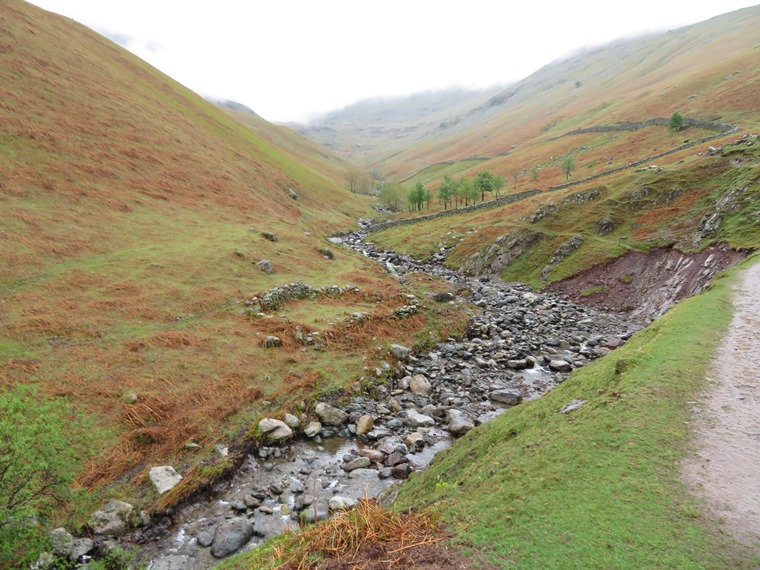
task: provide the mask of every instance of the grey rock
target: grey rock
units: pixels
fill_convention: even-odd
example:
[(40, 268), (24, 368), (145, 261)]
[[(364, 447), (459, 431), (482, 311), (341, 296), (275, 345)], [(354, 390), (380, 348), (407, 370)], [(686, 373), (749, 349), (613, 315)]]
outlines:
[(196, 540), (199, 545), (204, 548), (209, 547), (213, 543), (214, 537), (210, 532), (206, 531), (200, 531), (196, 536)]
[(181, 481), (182, 477), (173, 467), (168, 465), (154, 467), (149, 470), (149, 478), (160, 495), (172, 489)]
[(462, 436), (463, 435), (475, 427), (474, 422), (462, 412), (452, 408), (448, 413), (449, 417), (448, 430), (454, 435)]
[(263, 259), (255, 263), (257, 267), (263, 272), (267, 274), (272, 274), (274, 271), (273, 264), (271, 260)]
[(122, 501), (112, 500), (107, 503), (102, 509), (97, 511), (92, 514), (89, 520), (89, 524), (93, 531), (96, 535), (113, 536), (120, 536), (126, 534), (130, 529), (130, 520), (134, 507), (130, 504)]
[(73, 547), (74, 541), (73, 535), (64, 528), (60, 527), (49, 532), (50, 546), (54, 555), (63, 558), (68, 558)]
[(422, 374), (418, 374), (413, 376), (412, 376), (409, 382), (409, 390), (413, 393), (418, 395), (429, 396), (432, 392), (432, 386), (428, 379)]
[(264, 343), (264, 348), (275, 348), (280, 347), (282, 343), (279, 337), (273, 335), (265, 336)]
[(94, 541), (88, 538), (80, 538), (73, 541), (73, 544), (68, 557), (73, 562), (79, 561), (81, 557), (87, 555), (94, 549), (95, 545)]
[(435, 420), (429, 416), (420, 413), (413, 409), (409, 409), (405, 411), (407, 419), (405, 423), (412, 427), (429, 427), (435, 425)]
[(150, 566), (151, 570), (200, 570), (201, 566), (195, 559), (185, 555), (173, 554), (157, 560)]
[(360, 417), (357, 421), (356, 430), (357, 435), (364, 435), (370, 432), (374, 427), (374, 419), (369, 415), (365, 414)]
[(216, 527), (211, 554), (217, 558), (222, 558), (235, 552), (247, 543), (253, 535), (253, 527), (245, 517), (237, 517), (225, 521), (221, 523)]
[(556, 372), (572, 372), (572, 365), (564, 360), (551, 360), (549, 363), (549, 370)]
[(328, 504), (330, 511), (344, 511), (348, 510), (352, 508), (356, 505), (356, 501), (349, 497), (345, 497), (337, 495), (330, 498)]
[(330, 426), (339, 426), (346, 422), (348, 418), (348, 414), (345, 412), (335, 407), (323, 402), (319, 402), (315, 409), (315, 414), (319, 417), (322, 424)]
[(288, 440), (293, 437), (293, 431), (286, 423), (280, 420), (271, 418), (263, 418), (258, 425), (258, 430), (265, 435), (268, 442), (275, 443), (280, 443)]
[(491, 400), (499, 402), (512, 406), (519, 404), (522, 400), (520, 393), (513, 390), (505, 389), (498, 389), (500, 390), (495, 390), (490, 393), (490, 398)]
[(283, 421), (289, 428), (294, 429), (298, 428), (300, 425), (300, 421), (298, 417), (290, 413), (286, 413), (283, 417)]
[(404, 362), (408, 361), (410, 356), (410, 349), (402, 345), (396, 344), (392, 344), (389, 349), (390, 354), (399, 361)]
[(291, 188), (289, 188), (289, 195), (293, 200), (297, 200), (298, 198), (298, 196), (296, 192)]
[(272, 242), (276, 242), (279, 240), (278, 239), (277, 235), (272, 232), (264, 231), (262, 233), (261, 231), (261, 236), (265, 239)]
[(371, 463), (370, 459), (366, 457), (358, 457), (342, 465), (343, 469), (348, 472), (353, 471), (357, 469), (362, 469), (370, 467)]
[(304, 429), (304, 435), (310, 438), (314, 437), (318, 435), (322, 428), (322, 423), (315, 421), (311, 421)]
[(372, 480), (376, 480), (379, 478), (377, 470), (371, 469), (361, 468), (353, 471), (348, 474), (349, 479), (358, 479), (371, 481)]

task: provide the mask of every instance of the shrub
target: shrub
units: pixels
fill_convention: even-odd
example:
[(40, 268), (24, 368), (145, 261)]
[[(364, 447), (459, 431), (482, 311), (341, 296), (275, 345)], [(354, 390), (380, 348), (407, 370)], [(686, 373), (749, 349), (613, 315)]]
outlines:
[(35, 386), (17, 385), (0, 394), (0, 567), (25, 556), (31, 556), (34, 550), (29, 543), (42, 534), (40, 523), (51, 514), (54, 508), (63, 505), (71, 496), (73, 480), (82, 462), (90, 453), (93, 436), (85, 421), (77, 416), (67, 402), (42, 400)]

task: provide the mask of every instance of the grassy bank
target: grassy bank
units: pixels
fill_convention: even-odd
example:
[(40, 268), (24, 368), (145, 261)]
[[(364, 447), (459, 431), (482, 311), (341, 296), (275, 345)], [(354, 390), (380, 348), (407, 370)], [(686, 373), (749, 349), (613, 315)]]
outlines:
[[(717, 522), (706, 519), (679, 479), (680, 462), (689, 448), (690, 402), (704, 386), (705, 369), (731, 317), (730, 288), (724, 276), (705, 294), (684, 301), (612, 354), (575, 373), (567, 382), (537, 401), (513, 409), (496, 420), (474, 430), (405, 485), (397, 506), (403, 508), (435, 505), (452, 525), (459, 526), (458, 540), (488, 554), (493, 564), (507, 568), (735, 568), (752, 566), (749, 556), (716, 532)], [(558, 411), (572, 400), (586, 401), (578, 411), (563, 414)]]

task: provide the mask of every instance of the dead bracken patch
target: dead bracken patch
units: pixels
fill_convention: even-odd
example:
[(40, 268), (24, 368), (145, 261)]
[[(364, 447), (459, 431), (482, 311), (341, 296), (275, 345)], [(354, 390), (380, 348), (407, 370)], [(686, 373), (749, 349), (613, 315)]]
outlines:
[(364, 498), (355, 508), (318, 525), (292, 535), (292, 539), (285, 544), (274, 549), (277, 560), (283, 560), (276, 570), (382, 570), (411, 568), (422, 569), (469, 569), (474, 565), (449, 545), (449, 536), (437, 517), (426, 512), (391, 512), (384, 509), (375, 501)]

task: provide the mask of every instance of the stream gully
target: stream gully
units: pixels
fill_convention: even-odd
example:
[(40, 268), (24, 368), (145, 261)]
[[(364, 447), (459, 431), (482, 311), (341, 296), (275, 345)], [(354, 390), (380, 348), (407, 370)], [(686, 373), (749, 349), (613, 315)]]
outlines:
[[(176, 509), (170, 518), (130, 538), (151, 570), (208, 569), (231, 553), (253, 549), (267, 538), (298, 527), (299, 517), (309, 521), (350, 506), (362, 496), (376, 497), (402, 481), (413, 471), (424, 469), (438, 452), (449, 446), (453, 439), (520, 402), (536, 398), (565, 380), (571, 371), (623, 344), (640, 325), (531, 290), (528, 286), (504, 282), (493, 276), (467, 277), (442, 266), (447, 250), (442, 250), (423, 262), (392, 252), (378, 251), (366, 239), (370, 221), (360, 220), (361, 230), (331, 240), (357, 251), (378, 262), (403, 283), (406, 272), (424, 272), (448, 280), (454, 292), (469, 292), (466, 301), (480, 309), (472, 318), (466, 339), (449, 339), (426, 354), (402, 357), (403, 367), (388, 384), (377, 386), (374, 398), (357, 397), (341, 410), (348, 416), (341, 426), (324, 425), (314, 438), (302, 437), (284, 447), (265, 447), (248, 457), (231, 480), (219, 484), (214, 493)], [(361, 416), (371, 416), (374, 425), (359, 437), (355, 435)], [(444, 296), (431, 302), (458, 302), (459, 298)]]

